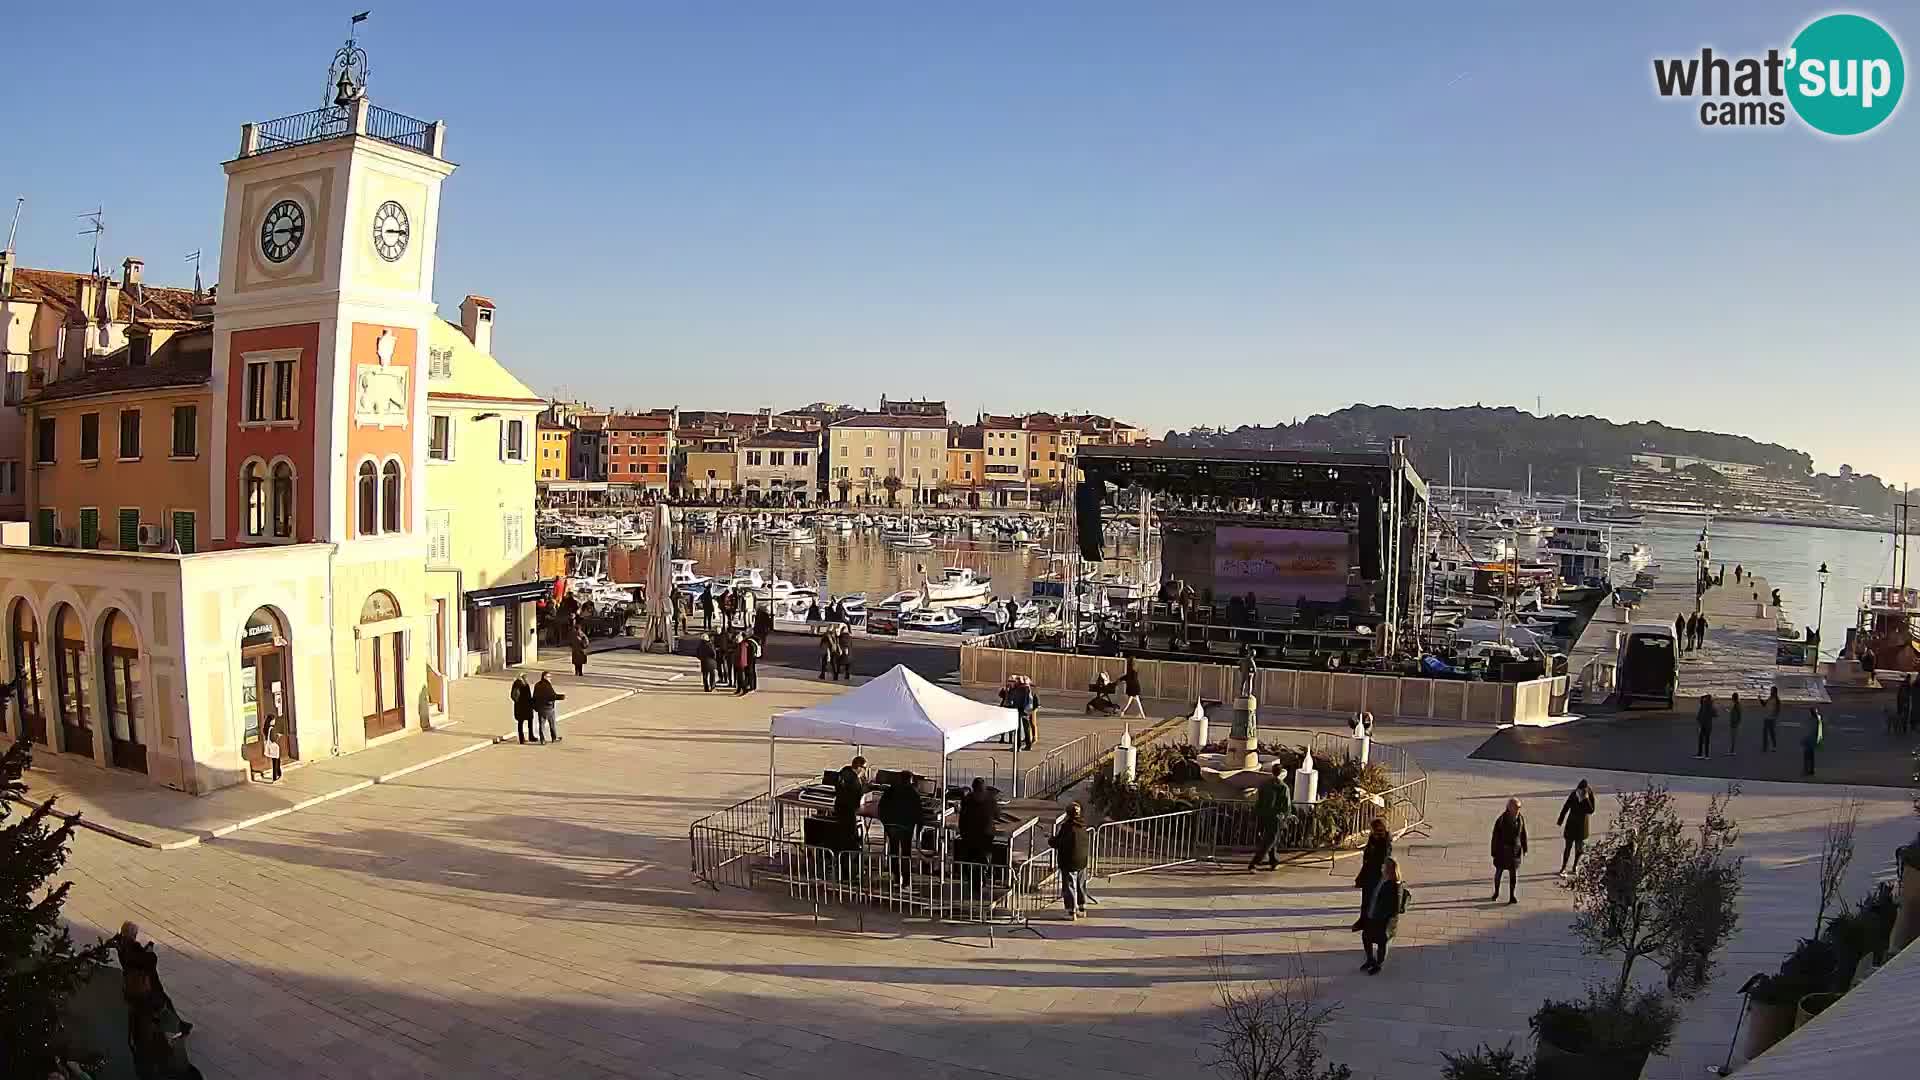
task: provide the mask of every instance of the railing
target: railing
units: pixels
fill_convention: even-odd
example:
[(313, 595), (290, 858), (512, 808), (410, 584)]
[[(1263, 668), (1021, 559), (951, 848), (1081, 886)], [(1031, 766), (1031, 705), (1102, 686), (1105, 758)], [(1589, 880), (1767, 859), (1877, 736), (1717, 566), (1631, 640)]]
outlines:
[(367, 134), (377, 139), (425, 153), (432, 154), (431, 124), (375, 105), (369, 105), (367, 112)]
[(1107, 752), (1106, 742), (1111, 736), (1094, 732), (1085, 734), (1048, 752), (1040, 762), (1023, 770), (1016, 792), (1019, 797), (1044, 799), (1055, 798), (1067, 785), (1068, 781)]

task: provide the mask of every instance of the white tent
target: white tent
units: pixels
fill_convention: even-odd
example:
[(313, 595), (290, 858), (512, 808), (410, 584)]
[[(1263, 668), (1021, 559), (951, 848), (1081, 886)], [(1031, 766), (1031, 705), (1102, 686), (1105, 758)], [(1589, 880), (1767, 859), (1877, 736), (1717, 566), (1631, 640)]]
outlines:
[(1019, 720), (1016, 710), (979, 702), (936, 686), (905, 667), (897, 665), (888, 672), (816, 706), (775, 715), (770, 724), (769, 795), (775, 794), (773, 745), (779, 739), (933, 751), (942, 757), (942, 790), (945, 786), (946, 757), (955, 751), (993, 737), (1017, 732)]

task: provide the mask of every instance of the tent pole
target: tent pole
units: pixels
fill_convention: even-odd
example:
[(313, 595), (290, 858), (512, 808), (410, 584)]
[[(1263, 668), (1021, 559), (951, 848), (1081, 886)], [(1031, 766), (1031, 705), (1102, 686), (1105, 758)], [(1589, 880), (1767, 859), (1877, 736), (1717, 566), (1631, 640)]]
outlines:
[(941, 775), (939, 793), (939, 808), (934, 825), (935, 829), (935, 851), (940, 864), (940, 889), (935, 904), (930, 905), (930, 912), (936, 920), (943, 920), (944, 916), (933, 912), (945, 910), (945, 905), (950, 896), (948, 889), (948, 868), (954, 853), (953, 846), (946, 842), (945, 813), (948, 803), (949, 773), (949, 759), (943, 748), (941, 759)]

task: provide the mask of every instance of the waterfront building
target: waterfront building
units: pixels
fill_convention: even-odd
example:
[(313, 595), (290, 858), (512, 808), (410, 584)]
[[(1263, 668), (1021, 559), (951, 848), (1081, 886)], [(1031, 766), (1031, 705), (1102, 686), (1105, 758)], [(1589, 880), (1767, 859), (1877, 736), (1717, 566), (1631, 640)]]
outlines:
[(536, 424), (536, 480), (540, 485), (566, 481), (568, 464), (571, 456), (571, 427), (539, 419)]
[[(833, 493), (842, 500), (863, 504), (918, 503), (931, 502), (946, 471), (947, 427), (944, 415), (886, 414), (860, 414), (836, 420), (829, 430), (829, 480)], [(888, 477), (894, 479), (895, 497), (889, 500)]]
[(608, 484), (665, 494), (669, 491), (676, 419), (673, 415), (649, 415), (615, 414), (607, 418), (604, 436), (605, 449), (604, 470)]
[(608, 414), (583, 411), (572, 415), (573, 431), (570, 441), (570, 455), (567, 478), (570, 482), (603, 483), (607, 481), (607, 446), (605, 437)]
[(750, 501), (774, 505), (813, 505), (821, 499), (816, 470), (821, 437), (815, 433), (788, 431), (769, 431), (744, 440), (737, 451), (736, 471), (739, 485)]
[(972, 505), (978, 505), (980, 492), (985, 484), (985, 460), (984, 429), (978, 424), (952, 428), (948, 451), (945, 485), (951, 495), (958, 495)]
[[(140, 340), (141, 317), (98, 319), (73, 327), (82, 355), (56, 350), (51, 377), (21, 393), (35, 427), (27, 509), (49, 525), (27, 546), (0, 547), (0, 603), (6, 672), (21, 688), (4, 722), (56, 759), (122, 770), (192, 793), (244, 782), (264, 769), (263, 733), (271, 731), (286, 762), (354, 752), (428, 727), (443, 713), (463, 609), (484, 580), (512, 579), (532, 543), (511, 533), (510, 501), (532, 508), (531, 426), (543, 404), (513, 379), (468, 357), (487, 348), (438, 317), (432, 300), (441, 184), (455, 169), (444, 153), (444, 127), (373, 106), (352, 78), (342, 78), (336, 105), (244, 127), (227, 175), (218, 296), (210, 323)], [(494, 458), (488, 479), (444, 488), (446, 505), (429, 496), (428, 474), (472, 459)], [(460, 570), (467, 511), (486, 523), (472, 543), (490, 548), (484, 573)], [(430, 412), (447, 415), (449, 461), (430, 459)], [(491, 326), (491, 305), (474, 301), (462, 317)], [(449, 511), (448, 525), (428, 530), (429, 505)], [(512, 453), (511, 424), (522, 424), (519, 457)]]
[(1149, 443), (1153, 440), (1145, 430), (1113, 418), (1097, 414), (1069, 414), (1061, 417), (1062, 423), (1078, 431), (1078, 440), (1081, 445), (1127, 446)]

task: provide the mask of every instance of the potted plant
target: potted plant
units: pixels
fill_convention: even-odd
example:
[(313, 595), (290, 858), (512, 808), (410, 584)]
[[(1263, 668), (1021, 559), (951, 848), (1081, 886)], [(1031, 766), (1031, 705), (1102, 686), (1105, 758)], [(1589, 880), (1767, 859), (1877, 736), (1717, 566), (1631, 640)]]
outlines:
[[(1711, 800), (1705, 818), (1692, 837), (1665, 786), (1651, 780), (1644, 790), (1620, 793), (1614, 821), (1571, 881), (1577, 913), (1572, 928), (1589, 954), (1614, 956), (1621, 966), (1611, 985), (1593, 989), (1585, 1001), (1547, 1001), (1529, 1022), (1537, 1042), (1536, 1068), (1542, 1080), (1634, 1080), (1649, 1055), (1665, 1051), (1679, 1015), (1673, 1001), (1690, 999), (1711, 981), (1716, 956), (1736, 925), (1743, 861), (1732, 853), (1738, 826), (1726, 812), (1737, 786)], [(1635, 964), (1643, 958), (1666, 972), (1664, 990), (1637, 988), (1632, 980)]]
[(1767, 978), (1751, 995), (1751, 1005), (1743, 1056), (1750, 1060), (1767, 1050), (1806, 1020), (1799, 1013), (1800, 1001), (1810, 995), (1827, 992), (1832, 984), (1837, 963), (1836, 951), (1828, 941), (1802, 938), (1795, 949), (1783, 963), (1778, 973)]

